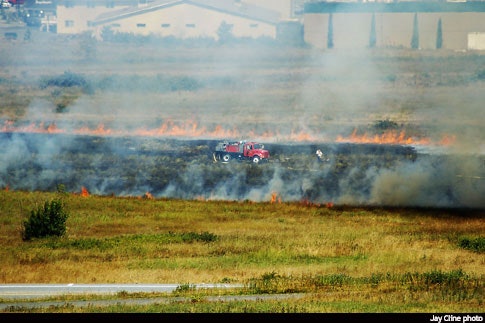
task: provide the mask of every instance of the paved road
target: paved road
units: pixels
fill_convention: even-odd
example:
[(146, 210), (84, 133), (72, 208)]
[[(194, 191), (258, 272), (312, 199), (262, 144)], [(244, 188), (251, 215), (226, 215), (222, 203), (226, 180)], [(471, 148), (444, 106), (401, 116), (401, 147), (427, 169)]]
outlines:
[[(27, 284), (7, 284), (5, 285), (0, 285), (0, 311), (16, 311), (16, 309), (37, 308), (46, 308), (54, 306), (64, 306), (68, 305), (77, 307), (96, 306), (106, 306), (119, 304), (130, 305), (167, 304), (171, 302), (188, 302), (192, 300), (188, 297), (165, 297), (145, 298), (127, 299), (123, 298), (110, 300), (91, 300), (85, 301), (81, 300), (57, 301), (36, 301), (36, 299), (50, 297), (60, 295), (105, 294), (115, 294), (122, 291), (130, 293), (143, 292), (164, 292), (168, 293), (173, 292), (180, 284), (37, 284), (33, 285)], [(239, 301), (243, 300), (250, 301), (277, 299), (300, 298), (305, 296), (305, 294), (271, 294), (267, 295), (239, 295), (207, 296), (202, 298), (207, 301)], [(244, 285), (228, 284), (194, 284), (193, 287), (201, 289), (204, 288), (240, 288)]]
[[(120, 292), (135, 293), (150, 293), (154, 292), (163, 293), (169, 293), (174, 291), (181, 284), (4, 284), (0, 286), (0, 299), (29, 299), (44, 298), (59, 295), (100, 294), (116, 294)], [(190, 286), (198, 289), (229, 288), (240, 288), (244, 285), (228, 284), (194, 284)]]

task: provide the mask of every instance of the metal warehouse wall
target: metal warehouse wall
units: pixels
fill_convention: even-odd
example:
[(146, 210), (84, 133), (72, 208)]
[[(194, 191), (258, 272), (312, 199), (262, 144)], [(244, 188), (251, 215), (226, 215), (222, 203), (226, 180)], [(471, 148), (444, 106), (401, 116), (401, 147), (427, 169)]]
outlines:
[[(442, 33), (443, 43), (442, 48), (456, 50), (479, 49), (485, 48), (485, 41), (482, 36), (473, 36), (476, 34), (485, 33), (485, 12), (417, 12), (419, 36), (419, 49), (435, 49), (439, 19), (442, 19)], [(304, 31), (304, 39), (306, 43), (316, 48), (327, 48), (328, 23), (330, 15), (332, 15), (333, 37), (334, 48), (368, 48), (371, 31), (372, 12), (337, 12), (327, 13), (305, 13), (303, 17)], [(388, 47), (411, 48), (411, 41), (413, 34), (415, 12), (375, 12), (376, 46), (382, 48)]]

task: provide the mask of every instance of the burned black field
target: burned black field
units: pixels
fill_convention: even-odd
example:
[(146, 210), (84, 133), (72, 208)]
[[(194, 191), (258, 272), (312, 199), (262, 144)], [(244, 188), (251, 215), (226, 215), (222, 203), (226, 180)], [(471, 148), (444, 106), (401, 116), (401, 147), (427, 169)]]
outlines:
[[(16, 190), (28, 190), (55, 191), (61, 188), (67, 192), (78, 193), (84, 188), (91, 194), (121, 196), (146, 196), (188, 199), (269, 201), (276, 198), (280, 201), (306, 201), (319, 204), (329, 203), (351, 205), (403, 206), (415, 207), (484, 208), (485, 185), (483, 157), (420, 153), (412, 146), (381, 144), (332, 143), (263, 143), (272, 156), (268, 162), (258, 164), (234, 161), (227, 163), (215, 162), (211, 154), (218, 140), (156, 138), (152, 137), (122, 137), (28, 133), (0, 133), (0, 187)], [(325, 161), (318, 161), (314, 152), (320, 148), (325, 154)]]

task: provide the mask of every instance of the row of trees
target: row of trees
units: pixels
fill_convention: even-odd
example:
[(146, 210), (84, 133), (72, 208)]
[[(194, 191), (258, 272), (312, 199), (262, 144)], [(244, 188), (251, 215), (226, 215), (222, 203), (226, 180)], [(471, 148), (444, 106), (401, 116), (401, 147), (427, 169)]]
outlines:
[[(418, 19), (417, 14), (415, 14), (413, 24), (413, 31), (410, 45), (412, 49), (419, 49), (419, 36)], [(327, 37), (327, 48), (331, 49), (334, 47), (333, 32), (333, 16), (334, 15), (330, 14), (328, 22)], [(369, 41), (368, 48), (376, 48), (376, 33), (375, 18), (375, 14), (372, 14), (371, 25)], [(442, 22), (441, 17), (438, 21), (437, 28), (436, 45), (436, 49), (441, 49), (443, 44), (442, 26)]]

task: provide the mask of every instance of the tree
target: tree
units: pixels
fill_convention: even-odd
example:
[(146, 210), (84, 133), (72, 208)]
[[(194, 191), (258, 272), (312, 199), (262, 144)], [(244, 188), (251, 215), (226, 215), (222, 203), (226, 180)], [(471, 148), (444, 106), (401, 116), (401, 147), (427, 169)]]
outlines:
[(334, 47), (333, 36), (333, 15), (331, 14), (329, 15), (328, 26), (327, 43), (327, 48), (331, 49), (332, 48)]
[(375, 48), (376, 44), (376, 32), (375, 19), (375, 15), (373, 12), (371, 23), (371, 27), (369, 41), (369, 47), (371, 48)]
[(66, 221), (70, 215), (66, 211), (63, 202), (59, 199), (50, 201), (50, 202), (46, 201), (43, 206), (31, 211), (29, 219), (23, 222), (24, 229), (22, 235), (23, 240), (27, 241), (33, 238), (42, 238), (50, 236), (57, 236), (59, 237), (64, 235), (66, 231)]
[(437, 29), (436, 47), (436, 49), (441, 49), (443, 44), (442, 33), (442, 22), (441, 17), (438, 22)]
[(111, 28), (110, 26), (104, 26), (101, 32), (101, 37), (103, 41), (114, 41), (115, 39), (115, 33)]
[(229, 24), (224, 21), (222, 21), (217, 31), (218, 38), (218, 42), (222, 44), (224, 44), (230, 42), (234, 39), (232, 32), (233, 25)]
[(413, 32), (411, 42), (411, 48), (414, 49), (418, 49), (419, 47), (419, 35), (418, 22), (417, 13), (415, 13), (414, 17), (413, 28)]
[(87, 31), (86, 31), (81, 34), (80, 39), (79, 45), (80, 47), (80, 52), (84, 54), (85, 61), (86, 60), (91, 61), (96, 59), (97, 55), (97, 40), (92, 36), (91, 32)]

